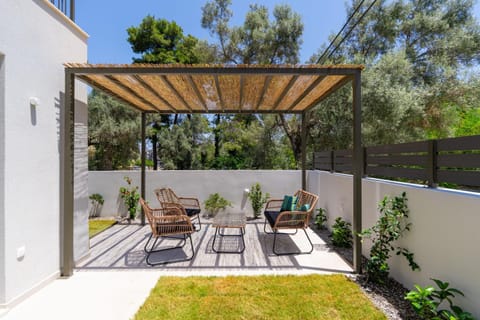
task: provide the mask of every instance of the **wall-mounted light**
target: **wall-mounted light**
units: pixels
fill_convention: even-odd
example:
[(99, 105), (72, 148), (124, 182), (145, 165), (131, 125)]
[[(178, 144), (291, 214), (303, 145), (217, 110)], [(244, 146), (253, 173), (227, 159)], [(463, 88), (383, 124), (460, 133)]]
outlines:
[(40, 105), (40, 101), (39, 98), (35, 97), (30, 97), (29, 100), (30, 106), (34, 107), (38, 107)]

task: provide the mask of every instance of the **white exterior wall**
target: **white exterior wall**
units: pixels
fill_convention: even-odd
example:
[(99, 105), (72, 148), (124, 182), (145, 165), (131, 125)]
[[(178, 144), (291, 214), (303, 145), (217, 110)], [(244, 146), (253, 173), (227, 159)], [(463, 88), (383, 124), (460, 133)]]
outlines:
[[(185, 170), (179, 171), (146, 171), (146, 200), (150, 202), (154, 208), (159, 203), (152, 191), (157, 188), (168, 187), (173, 189), (178, 196), (192, 196), (198, 198), (203, 209), (203, 203), (210, 194), (217, 192), (233, 204), (233, 210), (243, 210), (248, 214), (252, 214), (251, 203), (247, 200), (244, 190), (249, 188), (256, 183), (260, 183), (263, 192), (269, 192), (272, 198), (282, 198), (287, 194), (292, 194), (301, 187), (301, 171), (293, 170), (207, 170), (189, 171)], [(88, 194), (99, 193), (104, 197), (105, 202), (101, 212), (101, 216), (111, 216), (126, 215), (126, 211), (119, 195), (119, 188), (126, 185), (123, 177), (128, 176), (133, 179), (133, 185), (140, 186), (140, 171), (90, 171), (88, 179)]]
[(6, 280), (5, 269), (5, 231), (5, 207), (4, 198), (5, 192), (4, 193), (5, 178), (4, 180), (5, 172), (5, 98), (4, 92), (5, 82), (5, 78), (4, 55), (0, 50), (0, 304), (2, 303), (2, 299), (5, 295), (5, 284)]
[[(46, 281), (58, 276), (60, 265), (60, 159), (62, 145), (60, 140), (64, 95), (64, 62), (87, 62), (87, 35), (44, 0), (21, 1), (15, 0), (1, 0), (0, 5), (0, 51), (4, 56), (5, 77), (1, 84), (5, 89), (4, 105), (0, 100), (0, 122), (4, 135), (0, 141), (0, 154), (4, 159), (0, 161), (0, 190), (3, 196), (3, 204), (0, 196), (0, 234), (3, 240), (0, 244), (0, 278), (0, 306), (12, 304)], [(77, 115), (86, 114), (86, 86), (77, 85)], [(88, 201), (85, 197), (87, 192), (76, 185), (75, 192), (78, 201), (77, 209), (85, 208)], [(76, 236), (86, 232), (87, 224), (86, 218), (82, 220), (76, 210)], [(76, 237), (77, 256), (85, 253), (88, 247), (88, 236), (86, 241)], [(84, 163), (76, 159), (76, 174), (81, 177)], [(33, 108), (29, 102), (30, 97), (39, 98), (39, 105)], [(86, 116), (81, 116), (82, 123), (77, 123), (76, 128), (86, 127)]]
[[(412, 224), (411, 230), (397, 243), (414, 253), (415, 261), (421, 266), (421, 271), (412, 271), (403, 257), (394, 256), (390, 262), (391, 276), (411, 290), (416, 283), (422, 286), (435, 285), (429, 278), (434, 278), (449, 282), (451, 286), (464, 292), (465, 298), (459, 297), (455, 299), (456, 304), (480, 318), (480, 278), (478, 270), (480, 263), (480, 257), (478, 253), (480, 217), (480, 194), (428, 188), (416, 185), (391, 182), (375, 179), (363, 179), (362, 188), (362, 229), (369, 228), (375, 223), (378, 217), (378, 203), (387, 195), (394, 196), (406, 192), (410, 211), (409, 220)], [(309, 172), (309, 190), (320, 195), (319, 206), (327, 209), (328, 225), (330, 229), (336, 217), (340, 216), (352, 223), (353, 201), (353, 186), (352, 175), (334, 174), (321, 171)], [(368, 257), (371, 244), (365, 242), (362, 254)]]

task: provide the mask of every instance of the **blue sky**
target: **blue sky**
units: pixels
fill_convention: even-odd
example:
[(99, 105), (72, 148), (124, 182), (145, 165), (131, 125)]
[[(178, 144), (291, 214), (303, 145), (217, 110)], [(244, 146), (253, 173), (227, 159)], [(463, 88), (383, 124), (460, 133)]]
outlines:
[[(89, 63), (132, 63), (133, 53), (128, 42), (126, 29), (131, 26), (137, 26), (147, 14), (153, 15), (157, 18), (163, 18), (176, 21), (183, 29), (185, 34), (190, 34), (198, 38), (210, 40), (209, 32), (201, 27), (201, 8), (207, 0), (159, 0), (113, 1), (84, 0), (76, 2), (76, 23), (90, 35), (89, 42)], [(301, 50), (301, 63), (305, 62), (327, 40), (330, 33), (336, 33), (342, 26), (346, 18), (344, 1), (340, 0), (304, 0), (286, 1), (270, 0), (256, 1), (233, 0), (232, 9), (234, 13), (232, 20), (232, 24), (238, 25), (242, 23), (250, 3), (260, 3), (265, 5), (272, 11), (275, 5), (286, 3), (290, 5), (294, 11), (301, 15), (304, 25), (303, 44)]]
[[(82, 0), (76, 2), (76, 23), (90, 35), (88, 43), (88, 55), (90, 63), (131, 63), (134, 55), (127, 40), (127, 27), (139, 25), (143, 18), (149, 14), (159, 18), (176, 21), (183, 29), (185, 34), (190, 34), (201, 39), (211, 40), (207, 31), (201, 27), (201, 8), (207, 0), (137, 0), (133, 1), (95, 0)], [(267, 6), (271, 12), (276, 4), (289, 4), (293, 10), (301, 15), (304, 25), (303, 44), (301, 50), (300, 63), (306, 62), (315, 51), (324, 43), (328, 42), (328, 36), (339, 31), (346, 19), (345, 6), (345, 1), (339, 0), (292, 0), (288, 1), (270, 0), (255, 1), (233, 0), (232, 9), (234, 13), (231, 24), (238, 25), (242, 23), (250, 3), (259, 3)], [(480, 5), (477, 0), (475, 7), (475, 16), (480, 20)]]

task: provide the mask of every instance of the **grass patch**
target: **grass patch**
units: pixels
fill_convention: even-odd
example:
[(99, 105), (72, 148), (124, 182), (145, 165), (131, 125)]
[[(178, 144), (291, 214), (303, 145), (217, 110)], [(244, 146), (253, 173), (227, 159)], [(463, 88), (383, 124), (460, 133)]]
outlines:
[(246, 276), (212, 277), (161, 277), (150, 295), (135, 316), (135, 320), (154, 319), (223, 319), (363, 319), (386, 319), (385, 315), (377, 309), (372, 304), (356, 284), (343, 275), (310, 275), (306, 276), (266, 276), (250, 277)]
[(97, 234), (103, 231), (111, 226), (117, 222), (114, 220), (89, 220), (89, 237), (91, 238)]

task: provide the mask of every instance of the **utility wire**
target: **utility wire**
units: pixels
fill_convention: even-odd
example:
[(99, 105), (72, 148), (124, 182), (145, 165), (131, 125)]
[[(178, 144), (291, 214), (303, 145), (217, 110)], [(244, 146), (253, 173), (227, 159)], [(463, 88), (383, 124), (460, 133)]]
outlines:
[[(331, 57), (332, 55), (348, 37), (353, 30), (363, 19), (377, 1), (378, 0), (373, 0), (369, 6), (365, 11), (355, 23), (349, 30), (347, 33), (335, 47), (328, 55), (325, 60)], [(326, 52), (326, 50), (319, 59), (318, 58), (317, 64), (319, 63), (321, 58), (323, 57)], [(365, 1), (363, 0), (357, 8), (354, 14), (359, 8), (363, 3)], [(330, 43), (333, 44), (335, 40), (338, 37), (334, 37), (336, 38)], [(353, 18), (353, 13), (349, 19), (349, 21), (352, 16)]]
[(355, 8), (354, 12), (350, 15), (345, 23), (341, 29), (336, 35), (334, 39), (330, 42), (329, 46), (325, 49), (321, 56), (318, 58), (317, 63), (318, 64), (327, 53), (329, 49), (330, 49), (337, 39), (353, 18), (365, 1), (366, 0), (362, 0), (360, 4)]

